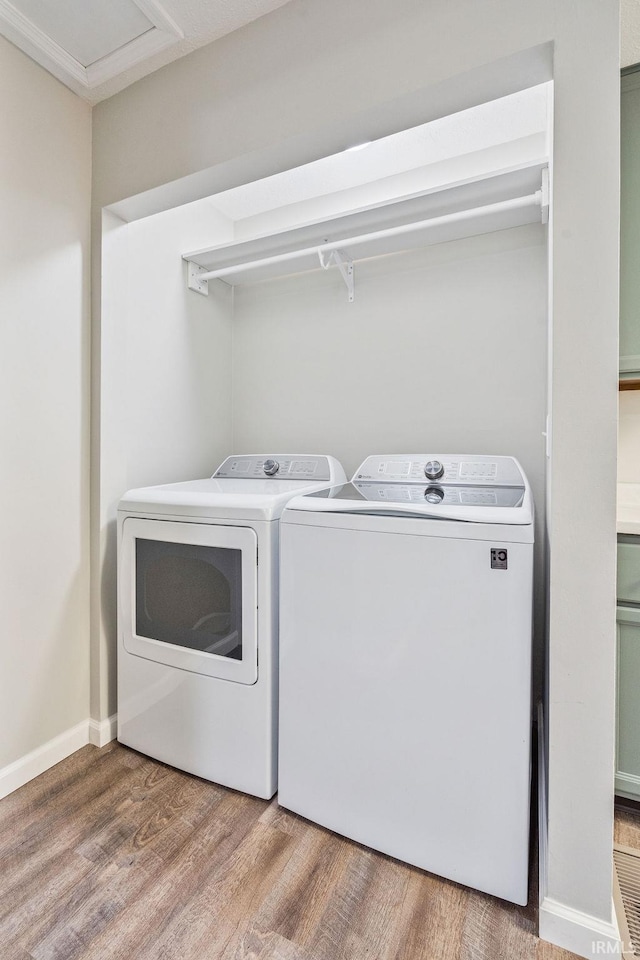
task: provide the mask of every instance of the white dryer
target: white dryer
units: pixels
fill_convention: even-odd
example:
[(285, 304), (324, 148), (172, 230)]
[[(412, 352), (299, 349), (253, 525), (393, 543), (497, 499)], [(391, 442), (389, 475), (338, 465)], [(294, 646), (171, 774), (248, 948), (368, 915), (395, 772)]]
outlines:
[(398, 455), (367, 458), (348, 485), (290, 500), (281, 521), (280, 724), (279, 803), (297, 813), (350, 838), (439, 875), (517, 903), (527, 902), (530, 778), (532, 591), (534, 526), (530, 487), (520, 466), (513, 458), (484, 456)]
[(145, 754), (206, 779), (267, 799), (274, 795), (277, 785), (277, 672), (279, 520), (285, 503), (300, 492), (318, 490), (346, 479), (340, 464), (331, 457), (311, 455), (229, 456), (211, 478), (131, 490), (120, 501), (118, 515), (118, 740)]

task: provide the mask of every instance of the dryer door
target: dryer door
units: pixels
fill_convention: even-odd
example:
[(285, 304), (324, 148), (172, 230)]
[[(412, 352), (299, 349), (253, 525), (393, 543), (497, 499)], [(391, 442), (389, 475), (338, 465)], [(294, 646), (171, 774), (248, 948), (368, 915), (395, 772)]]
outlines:
[(184, 670), (245, 684), (254, 684), (257, 679), (257, 536), (253, 529), (245, 527), (130, 518), (124, 520), (120, 554), (119, 593), (120, 624), (125, 649), (135, 655)]

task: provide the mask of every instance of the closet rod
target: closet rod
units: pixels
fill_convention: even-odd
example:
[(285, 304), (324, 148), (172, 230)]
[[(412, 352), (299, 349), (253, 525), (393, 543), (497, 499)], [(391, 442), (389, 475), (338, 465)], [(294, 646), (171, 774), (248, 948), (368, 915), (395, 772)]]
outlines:
[(199, 274), (198, 281), (223, 278), (253, 268), (262, 267), (297, 259), (307, 255), (317, 256), (319, 252), (329, 252), (344, 249), (357, 244), (364, 244), (381, 239), (394, 237), (440, 226), (524, 208), (535, 205), (542, 206), (542, 190), (527, 196), (510, 199), (478, 207), (472, 208), (360, 235), (258, 259), (235, 264)]

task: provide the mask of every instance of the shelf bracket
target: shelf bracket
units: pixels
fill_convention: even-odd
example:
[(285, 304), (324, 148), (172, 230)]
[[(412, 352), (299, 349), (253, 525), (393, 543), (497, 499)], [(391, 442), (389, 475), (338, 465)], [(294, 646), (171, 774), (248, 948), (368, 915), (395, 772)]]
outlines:
[(322, 269), (327, 270), (334, 264), (337, 266), (346, 285), (348, 294), (348, 303), (354, 302), (355, 295), (354, 280), (354, 265), (352, 259), (344, 256), (339, 250), (333, 250), (325, 260), (324, 252), (321, 248), (317, 250)]
[(208, 280), (200, 278), (202, 274), (207, 272), (205, 268), (196, 264), (191, 261), (187, 261), (188, 267), (188, 288), (202, 295), (207, 296), (209, 291), (208, 286)]

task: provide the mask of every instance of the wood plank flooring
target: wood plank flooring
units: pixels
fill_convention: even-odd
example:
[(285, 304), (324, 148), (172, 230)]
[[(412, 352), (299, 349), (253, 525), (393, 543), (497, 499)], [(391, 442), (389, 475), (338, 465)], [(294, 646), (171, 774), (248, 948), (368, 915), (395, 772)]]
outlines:
[(0, 802), (0, 960), (513, 960), (570, 960), (573, 955), (541, 942), (536, 937), (536, 895), (533, 882), (529, 908), (520, 908), (427, 874), (339, 837), (269, 803), (201, 781), (112, 743), (103, 749), (88, 746)]
[(640, 803), (616, 797), (614, 829), (614, 841), (619, 844), (640, 851)]

